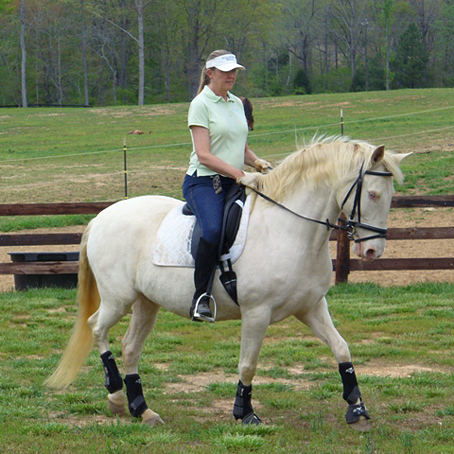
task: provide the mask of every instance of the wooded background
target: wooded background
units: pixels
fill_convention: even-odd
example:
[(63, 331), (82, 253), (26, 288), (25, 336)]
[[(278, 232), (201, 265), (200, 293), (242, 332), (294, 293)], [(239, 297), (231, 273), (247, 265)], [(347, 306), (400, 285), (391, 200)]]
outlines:
[(386, 90), (398, 88), (454, 87), (454, 0), (118, 0), (0, 0), (0, 106), (148, 104), (191, 100), (195, 93), (201, 68), (211, 50), (222, 48), (232, 51), (248, 69), (238, 78), (235, 94), (252, 97), (331, 92)]

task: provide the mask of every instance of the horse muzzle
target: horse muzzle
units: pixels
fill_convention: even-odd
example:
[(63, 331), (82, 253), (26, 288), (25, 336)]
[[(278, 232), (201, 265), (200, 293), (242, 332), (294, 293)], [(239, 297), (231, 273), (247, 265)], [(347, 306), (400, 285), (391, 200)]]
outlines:
[(378, 258), (383, 254), (385, 248), (386, 238), (376, 238), (372, 239), (363, 241), (355, 242), (353, 246), (353, 252), (361, 258), (364, 262), (370, 262)]

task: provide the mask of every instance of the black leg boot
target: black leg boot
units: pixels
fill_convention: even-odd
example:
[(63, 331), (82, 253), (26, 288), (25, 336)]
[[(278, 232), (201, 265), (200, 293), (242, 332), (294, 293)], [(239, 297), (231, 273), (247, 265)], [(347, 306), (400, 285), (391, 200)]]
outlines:
[[(195, 291), (190, 312), (191, 319), (195, 321), (210, 321), (213, 317), (213, 315), (209, 305), (210, 299), (208, 296), (203, 296), (206, 292), (213, 272), (214, 272), (218, 259), (218, 245), (208, 242), (202, 237), (200, 241), (195, 260), (195, 266), (194, 279), (196, 291)], [(195, 314), (194, 313), (197, 304), (197, 310)]]

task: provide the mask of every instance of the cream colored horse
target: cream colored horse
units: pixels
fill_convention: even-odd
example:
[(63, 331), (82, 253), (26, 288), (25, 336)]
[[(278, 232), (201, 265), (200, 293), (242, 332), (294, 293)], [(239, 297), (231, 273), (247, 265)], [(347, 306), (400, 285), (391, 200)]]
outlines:
[[(234, 407), (234, 416), (245, 424), (257, 424), (261, 422), (252, 409), (251, 388), (262, 343), (268, 326), (292, 315), (305, 324), (330, 347), (338, 363), (344, 389), (343, 397), (348, 403), (347, 422), (359, 430), (369, 430), (367, 410), (362, 402), (348, 346), (333, 325), (325, 297), (330, 286), (332, 267), (328, 245), (329, 231), (325, 222), (336, 223), (341, 211), (356, 218), (360, 208), (362, 222), (350, 228), (352, 237), (356, 239), (354, 250), (363, 260), (372, 260), (382, 255), (385, 245), (384, 231), (393, 193), (392, 175), (398, 182), (404, 179), (398, 165), (406, 155), (388, 153), (367, 143), (338, 138), (331, 138), (314, 143), (290, 155), (270, 173), (261, 177), (259, 188), (265, 194), (285, 206), (287, 210), (251, 193), (253, 199), (245, 248), (235, 267), (238, 277), (238, 306), (233, 302), (216, 279), (212, 290), (218, 306), (217, 321), (242, 318), (242, 331), (238, 389)], [(122, 348), (126, 387), (130, 413), (152, 425), (162, 419), (146, 406), (138, 373), (138, 363), (145, 340), (152, 330), (160, 307), (187, 318), (193, 292), (193, 270), (188, 268), (162, 267), (152, 264), (151, 255), (157, 231), (167, 213), (182, 202), (175, 199), (158, 196), (145, 196), (116, 203), (99, 214), (87, 227), (81, 243), (78, 298), (79, 310), (74, 332), (57, 368), (47, 382), (49, 386), (59, 388), (67, 387), (76, 377), (93, 345), (99, 350), (104, 367), (110, 408), (116, 413), (123, 413), (126, 401), (122, 388), (123, 382), (109, 348), (108, 331), (132, 308), (131, 324), (122, 342)], [(288, 210), (316, 220), (322, 224), (299, 218)], [(362, 191), (356, 191), (362, 179)]]

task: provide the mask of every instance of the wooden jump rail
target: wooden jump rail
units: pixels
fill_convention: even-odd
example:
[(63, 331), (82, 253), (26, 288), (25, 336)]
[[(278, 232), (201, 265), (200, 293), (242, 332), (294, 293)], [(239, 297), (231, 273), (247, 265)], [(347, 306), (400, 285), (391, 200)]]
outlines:
[[(382, 258), (372, 262), (363, 262), (358, 259), (350, 259), (350, 242), (346, 234), (342, 232), (331, 232), (330, 241), (337, 241), (337, 255), (333, 262), (333, 268), (336, 274), (335, 279), (336, 283), (347, 282), (349, 273), (353, 271), (383, 270), (401, 270), (454, 269), (454, 257), (430, 258)], [(40, 204), (0, 204), (0, 216), (62, 215), (67, 214), (96, 214), (116, 202), (99, 202), (97, 203), (62, 203)], [(0, 234), (0, 247), (80, 244), (82, 233), (51, 233), (49, 234)], [(0, 263), (0, 274), (75, 274), (78, 270), (78, 261), (70, 262), (20, 262)], [(420, 228), (400, 228), (388, 229), (388, 240), (417, 240), (454, 239), (454, 226), (446, 227)], [(454, 207), (454, 194), (445, 196), (397, 196), (392, 199), (392, 208), (428, 207)]]

